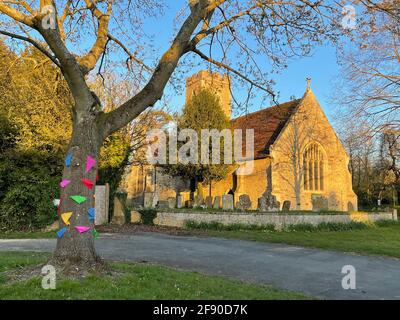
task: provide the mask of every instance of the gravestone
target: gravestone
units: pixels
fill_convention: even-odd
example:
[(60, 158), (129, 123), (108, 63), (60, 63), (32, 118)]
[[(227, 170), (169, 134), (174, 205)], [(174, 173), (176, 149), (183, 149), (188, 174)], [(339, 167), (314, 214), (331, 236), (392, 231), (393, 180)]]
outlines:
[(193, 208), (198, 208), (204, 205), (204, 200), (202, 196), (203, 195), (196, 195), (194, 199), (194, 200)]
[(173, 209), (175, 208), (176, 200), (176, 199), (171, 197), (169, 198), (168, 199), (168, 207), (169, 209)]
[(141, 221), (141, 214), (137, 211), (131, 211), (130, 218), (130, 223), (135, 224), (140, 223)]
[(291, 202), (289, 201), (284, 201), (282, 210), (285, 211), (290, 211), (291, 206)]
[[(267, 205), (268, 205), (268, 210), (273, 212), (281, 210), (280, 209), (280, 202), (278, 201), (277, 200), (276, 196), (272, 195), (270, 195), (269, 198)], [(289, 210), (290, 208), (290, 203), (289, 205)]]
[(249, 195), (245, 194), (239, 196), (239, 200), (237, 204), (237, 209), (246, 211), (250, 209), (251, 209), (252, 204), (250, 199)]
[(328, 210), (328, 199), (325, 197), (318, 195), (313, 195), (312, 198), (312, 207), (313, 211), (319, 211)]
[(205, 201), (205, 205), (207, 209), (211, 209), (213, 207), (213, 203), (212, 202), (213, 198), (211, 196), (207, 196)]
[(222, 196), (222, 209), (225, 210), (234, 210), (234, 200), (233, 195), (229, 194)]
[(266, 211), (267, 209), (267, 202), (265, 197), (260, 197), (258, 200), (258, 210), (261, 211)]
[(152, 205), (151, 208), (156, 208), (158, 204), (159, 200), (158, 194), (157, 193), (153, 193)]
[(183, 207), (183, 197), (181, 195), (177, 195), (176, 200), (176, 206), (179, 210), (180, 209)]
[(169, 201), (167, 200), (162, 200), (158, 201), (158, 203), (156, 207), (159, 209), (169, 209)]
[(144, 208), (154, 208), (153, 204), (154, 194), (155, 193), (149, 192), (145, 192), (144, 195)]
[(105, 185), (97, 185), (95, 188), (95, 225), (103, 225), (108, 223), (109, 221), (109, 185), (107, 184)]
[(122, 202), (118, 197), (114, 197), (114, 202), (112, 224), (119, 225), (123, 225), (125, 222), (124, 206)]
[(213, 209), (220, 209), (221, 207), (221, 197), (219, 196), (215, 196), (213, 205)]
[(193, 200), (188, 200), (186, 201), (185, 202), (185, 207), (188, 208), (193, 208), (194, 202)]

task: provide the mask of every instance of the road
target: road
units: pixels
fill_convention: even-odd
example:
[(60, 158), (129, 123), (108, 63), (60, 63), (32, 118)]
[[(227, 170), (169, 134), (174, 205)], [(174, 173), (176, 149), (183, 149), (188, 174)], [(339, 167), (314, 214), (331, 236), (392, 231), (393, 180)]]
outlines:
[[(176, 236), (154, 233), (143, 233), (131, 235), (102, 234), (96, 243), (97, 250), (104, 258), (117, 261), (144, 262), (149, 262), (186, 270), (195, 271), (211, 275), (220, 275), (260, 284), (269, 284), (281, 288), (305, 293), (317, 297), (329, 299), (400, 299), (400, 260), (380, 257), (372, 257), (315, 249), (305, 248), (280, 244), (271, 244), (227, 239), (180, 236)], [(0, 250), (39, 251), (51, 252), (55, 248), (56, 240), (52, 239), (39, 239), (35, 240), (0, 240)], [(343, 290), (342, 285), (342, 278), (346, 275), (341, 273), (344, 265), (353, 265), (356, 270), (356, 290)]]

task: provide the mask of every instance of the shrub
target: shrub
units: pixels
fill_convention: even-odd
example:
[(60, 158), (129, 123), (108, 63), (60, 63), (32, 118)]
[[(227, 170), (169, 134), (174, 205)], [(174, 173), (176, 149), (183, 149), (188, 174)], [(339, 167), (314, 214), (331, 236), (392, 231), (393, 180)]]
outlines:
[(375, 222), (375, 225), (379, 227), (387, 227), (397, 225), (399, 224), (399, 221), (391, 220), (379, 220)]
[(57, 217), (56, 210), (53, 204), (53, 200), (59, 196), (59, 189), (58, 184), (60, 180), (62, 164), (61, 158), (56, 156), (38, 152), (20, 152), (14, 151), (0, 155), (0, 231), (22, 231), (39, 229), (55, 221)]
[(145, 210), (141, 210), (137, 211), (141, 214), (141, 219), (143, 224), (146, 225), (154, 225), (154, 219), (155, 219), (157, 215), (157, 211), (153, 209), (143, 209)]
[(300, 224), (286, 225), (284, 228), (285, 231), (301, 231), (310, 232), (315, 231), (316, 227), (314, 225), (307, 223), (302, 223)]
[(261, 225), (253, 225), (237, 224), (225, 225), (216, 221), (208, 223), (204, 222), (197, 222), (189, 220), (185, 222), (185, 227), (188, 229), (214, 230), (221, 231), (239, 231), (243, 230), (243, 231), (247, 230), (270, 231), (275, 231), (275, 227), (273, 224)]

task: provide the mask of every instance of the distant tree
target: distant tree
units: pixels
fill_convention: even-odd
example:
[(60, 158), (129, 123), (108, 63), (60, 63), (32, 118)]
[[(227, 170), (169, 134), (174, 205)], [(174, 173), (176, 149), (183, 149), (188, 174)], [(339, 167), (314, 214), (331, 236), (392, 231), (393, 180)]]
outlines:
[(371, 130), (383, 132), (390, 128), (395, 129), (400, 127), (400, 2), (395, 0), (374, 1), (370, 0), (353, 0), (358, 9), (355, 29), (351, 31), (352, 41), (344, 46), (341, 52), (339, 61), (342, 66), (341, 77), (338, 81), (334, 99), (341, 107), (342, 118), (350, 120), (347, 121), (369, 122)]
[(394, 196), (393, 202), (399, 201), (400, 197), (400, 131), (391, 130), (383, 133), (381, 140), (380, 152), (381, 164), (382, 169), (385, 173), (387, 184), (389, 184), (395, 193), (395, 198)]
[[(230, 121), (223, 111), (218, 97), (210, 90), (203, 89), (192, 96), (183, 109), (183, 114), (177, 120), (177, 127), (178, 133), (184, 129), (191, 129), (196, 132), (198, 139), (198, 149), (200, 155), (201, 145), (202, 130), (217, 130), (220, 132), (225, 129), (231, 129)], [(228, 164), (224, 164), (224, 145), (225, 141), (223, 137), (219, 138), (220, 146), (220, 150), (218, 155), (221, 162), (220, 164), (213, 164), (212, 157), (213, 152), (212, 137), (209, 138), (208, 160), (208, 164), (201, 164), (201, 156), (199, 156), (197, 164), (185, 164), (179, 163), (175, 165), (170, 165), (164, 166), (164, 169), (172, 175), (176, 175), (198, 182), (210, 183), (213, 181), (223, 180), (226, 176), (228, 171)], [(181, 142), (178, 148), (185, 143)]]

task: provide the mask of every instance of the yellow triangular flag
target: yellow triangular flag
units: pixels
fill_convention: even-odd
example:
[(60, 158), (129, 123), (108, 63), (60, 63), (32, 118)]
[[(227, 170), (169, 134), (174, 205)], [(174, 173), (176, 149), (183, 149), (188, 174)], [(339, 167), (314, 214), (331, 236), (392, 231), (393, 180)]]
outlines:
[(61, 216), (63, 221), (66, 225), (70, 225), (70, 221), (69, 221), (73, 213), (74, 212), (66, 212), (68, 213), (63, 213)]

